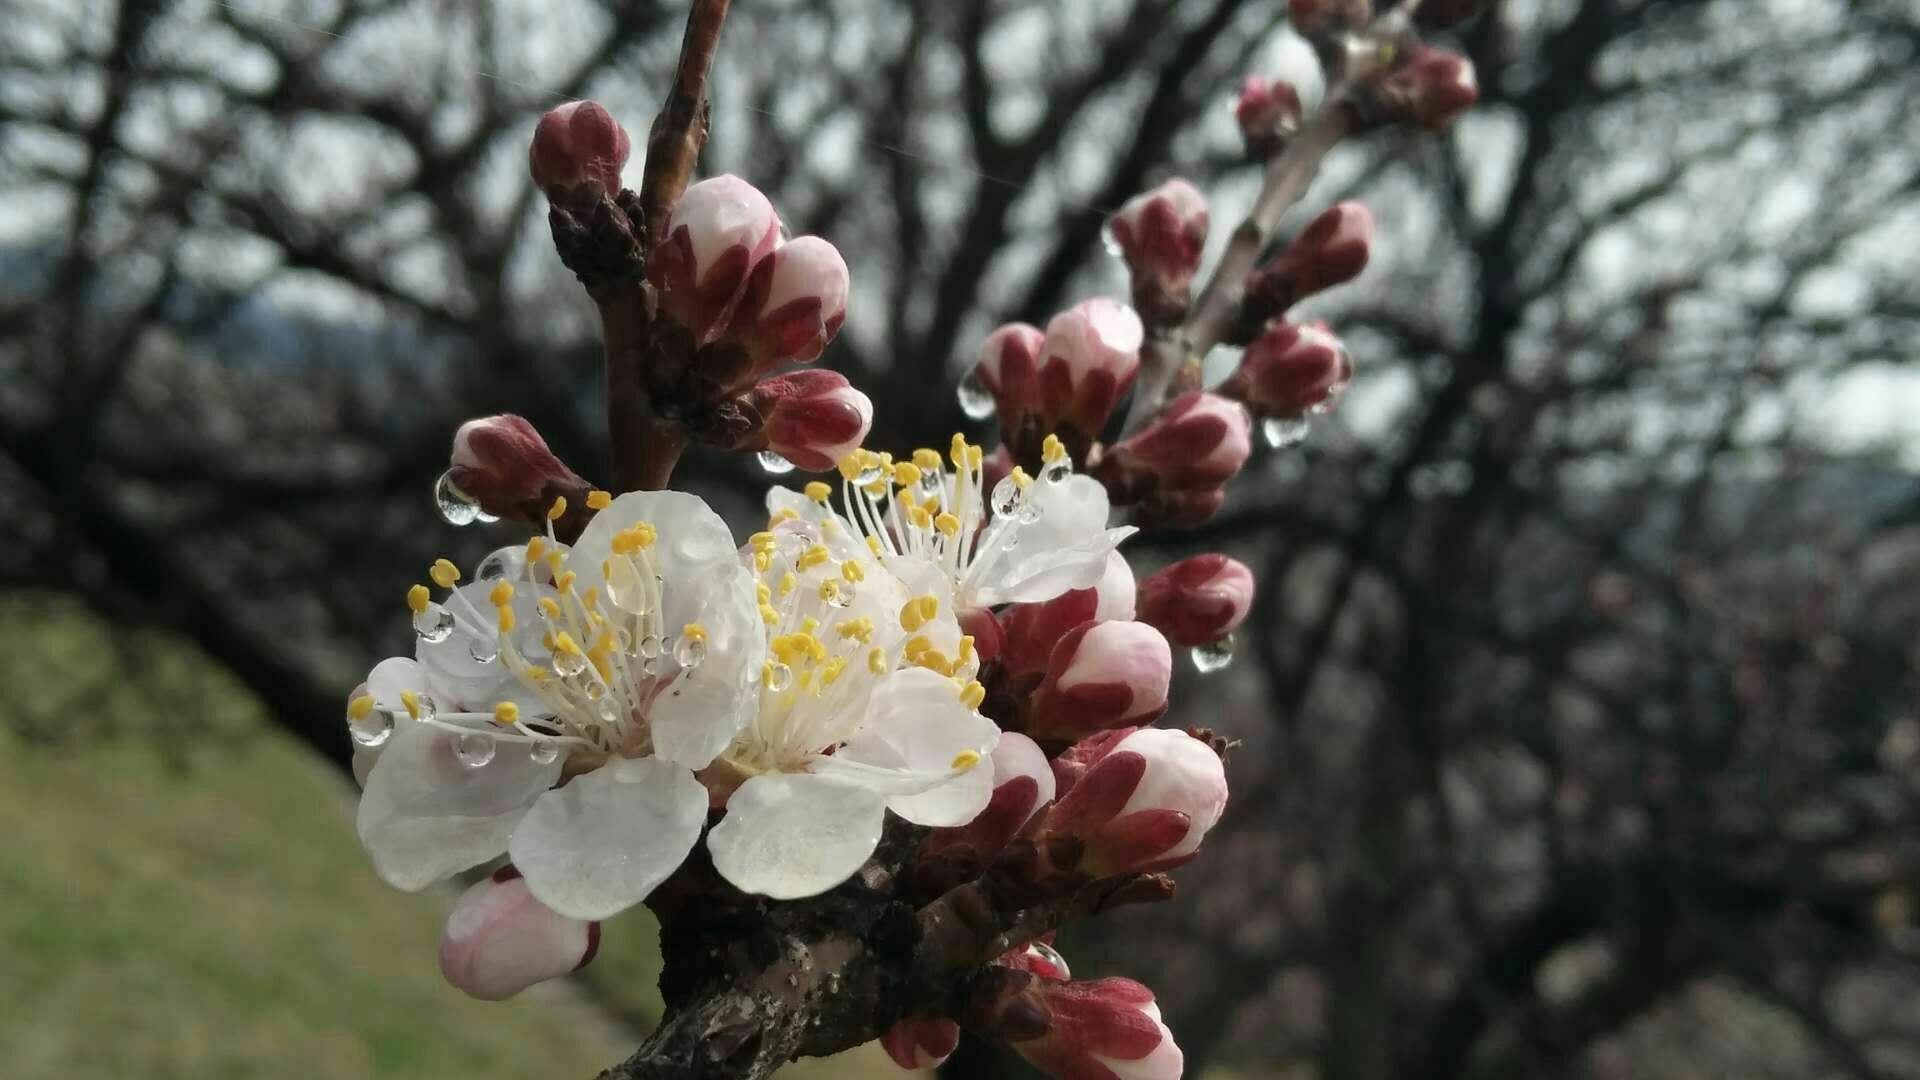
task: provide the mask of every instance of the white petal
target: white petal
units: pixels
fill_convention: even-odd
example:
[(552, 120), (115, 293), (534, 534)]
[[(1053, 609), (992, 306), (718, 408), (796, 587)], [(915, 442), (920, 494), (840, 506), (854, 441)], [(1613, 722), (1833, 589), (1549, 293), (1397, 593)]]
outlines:
[(781, 900), (821, 894), (846, 880), (864, 864), (879, 841), (884, 826), (886, 803), (881, 795), (819, 775), (772, 773), (747, 779), (730, 797), (725, 818), (709, 833), (708, 844), (716, 869), (739, 889)]
[(714, 561), (735, 559), (736, 545), (724, 521), (697, 496), (675, 491), (630, 492), (616, 497), (606, 509), (599, 511), (580, 536), (566, 565), (578, 575), (577, 591), (586, 592), (603, 583), (601, 564), (611, 555), (613, 534), (641, 521), (653, 524), (659, 541), (648, 551), (665, 583), (665, 619), (672, 630), (693, 619), (700, 599), (686, 586), (699, 568)]
[(657, 754), (692, 770), (706, 767), (751, 720), (759, 699), (758, 679), (765, 660), (767, 639), (751, 572), (731, 561), (706, 565), (680, 587), (699, 601), (698, 620), (708, 633), (706, 655), (698, 665), (680, 675), (653, 702), (647, 712)]
[(606, 919), (642, 900), (680, 865), (700, 834), (707, 812), (707, 790), (684, 768), (655, 757), (615, 761), (541, 796), (513, 834), (507, 850), (535, 896), (554, 911), (572, 918), (594, 920)]
[(366, 680), (367, 691), (381, 707), (398, 710), (402, 705), (402, 691), (422, 691), (427, 687), (425, 674), (414, 660), (406, 657), (392, 657), (382, 661), (371, 670)]
[(994, 769), (989, 758), (1001, 735), (995, 723), (958, 701), (958, 691), (952, 679), (922, 668), (907, 668), (888, 675), (874, 693), (865, 725), (841, 752), (850, 761), (903, 769), (915, 776), (943, 776), (951, 771), (962, 754), (976, 754), (982, 759), (965, 772), (921, 792), (897, 794), (888, 800), (888, 807), (913, 823), (935, 826), (961, 825), (978, 815), (992, 795)]
[(397, 727), (370, 775), (358, 808), (357, 831), (379, 875), (394, 886), (411, 892), (498, 855), (529, 806), (559, 777), (560, 761), (538, 764), (512, 744), (503, 745), (487, 765), (475, 768), (462, 763), (454, 753), (455, 734), (432, 725), (413, 724)]
[[(440, 643), (416, 642), (416, 654), (429, 691), (441, 711), (458, 708), (486, 711), (499, 701), (513, 701), (532, 716), (549, 712), (542, 698), (516, 678), (498, 658), (484, 664), (474, 658), (475, 651), (491, 656), (497, 654), (497, 619), (489, 595), (497, 582), (473, 582), (461, 586), (456, 592), (475, 610), (472, 616), (455, 601), (446, 605), (457, 614), (456, 630)], [(515, 581), (514, 612), (521, 626), (537, 626), (539, 597), (556, 594), (550, 587)], [(485, 621), (476, 624), (474, 615), (481, 616)]]
[[(935, 618), (920, 626), (912, 633), (927, 637), (932, 646), (949, 659), (956, 659), (961, 632), (952, 578), (946, 569), (925, 558), (893, 555), (885, 560), (886, 576), (897, 581), (896, 589), (879, 600), (885, 609), (873, 613), (876, 630), (876, 644), (890, 649), (909, 634), (900, 627), (899, 616), (900, 608), (908, 597), (933, 595), (938, 603), (938, 612)], [(963, 680), (972, 678), (978, 667), (977, 659), (954, 673)]]
[(1123, 540), (1138, 530), (1128, 526), (1098, 532), (1071, 545), (1054, 544), (1047, 541), (1031, 542), (1023, 535), (1018, 550), (997, 562), (983, 579), (974, 583), (974, 600), (983, 606), (994, 606), (1004, 603), (1041, 603), (1071, 590), (1098, 586), (1106, 571), (1108, 554)]

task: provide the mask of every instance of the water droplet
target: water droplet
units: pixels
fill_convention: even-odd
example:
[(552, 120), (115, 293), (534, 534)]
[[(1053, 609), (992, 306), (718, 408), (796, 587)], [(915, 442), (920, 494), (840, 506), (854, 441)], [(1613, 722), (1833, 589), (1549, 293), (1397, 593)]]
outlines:
[(1305, 417), (1275, 417), (1265, 420), (1262, 426), (1262, 433), (1265, 441), (1271, 448), (1280, 449), (1297, 445), (1306, 439), (1310, 430), (1310, 421)]
[(1104, 226), (1101, 231), (1102, 245), (1109, 256), (1116, 258), (1124, 258), (1124, 250), (1118, 238), (1110, 225)]
[(518, 580), (525, 574), (525, 549), (519, 545), (497, 549), (482, 560), (475, 571), (476, 580), (483, 581), (508, 580)]
[(427, 694), (418, 694), (415, 700), (415, 719), (424, 723), (431, 722), (437, 717), (437, 706), (435, 700)]
[(446, 641), (453, 631), (456, 623), (455, 616), (443, 606), (435, 602), (429, 602), (424, 610), (414, 616), (413, 625), (416, 634), (421, 640), (431, 644), (435, 644)]
[(642, 657), (649, 658), (657, 657), (662, 651), (662, 642), (660, 638), (651, 634), (642, 637), (639, 644), (639, 653)]
[(455, 757), (464, 765), (470, 768), (480, 768), (490, 763), (494, 758), (497, 748), (497, 741), (493, 735), (484, 732), (470, 731), (459, 734), (454, 741)]
[(464, 526), (476, 523), (489, 523), (499, 520), (494, 516), (486, 513), (475, 499), (459, 488), (452, 480), (452, 469), (441, 474), (435, 483), (434, 498), (437, 509), (445, 521), (454, 526)]
[(778, 453), (771, 450), (763, 450), (758, 453), (757, 458), (758, 463), (765, 472), (771, 475), (782, 475), (792, 472), (795, 467), (793, 463)]
[(348, 722), (350, 736), (357, 745), (369, 748), (379, 747), (389, 740), (394, 728), (394, 718), (392, 713), (383, 709), (375, 708), (358, 720), (350, 718)]
[(964, 415), (973, 420), (985, 420), (996, 412), (996, 403), (992, 394), (986, 388), (976, 368), (968, 372), (959, 383), (956, 394), (958, 403)]
[(641, 669), (645, 676), (656, 676), (660, 673), (662, 665), (659, 656), (642, 658)]
[(614, 629), (614, 642), (617, 650), (623, 654), (631, 655), (634, 651), (633, 646), (634, 642), (631, 634), (624, 626)]
[(586, 670), (588, 662), (585, 656), (577, 652), (559, 651), (553, 655), (553, 667), (556, 673), (565, 678), (572, 678), (578, 676)]
[(616, 723), (619, 717), (619, 709), (613, 699), (607, 698), (598, 702), (595, 708), (596, 714), (603, 724), (612, 725)]
[(585, 682), (583, 689), (586, 696), (591, 700), (597, 701), (606, 696), (607, 690), (605, 684), (595, 678)]
[(1035, 499), (1024, 499), (1015, 510), (1015, 520), (1022, 524), (1031, 524), (1038, 521), (1043, 515), (1043, 508)]
[(1201, 674), (1211, 674), (1227, 668), (1232, 662), (1234, 655), (1234, 637), (1230, 634), (1214, 642), (1194, 647), (1191, 651), (1191, 657), (1195, 667)]
[(557, 760), (560, 754), (560, 745), (554, 740), (542, 737), (535, 737), (529, 745), (529, 758), (536, 764), (548, 764)]
[(826, 603), (830, 606), (843, 609), (849, 607), (854, 601), (856, 597), (856, 589), (853, 583), (845, 581), (836, 582), (836, 588), (826, 596)]
[(1073, 474), (1073, 466), (1070, 458), (1064, 456), (1054, 461), (1046, 464), (1041, 471), (1041, 477), (1043, 481), (1053, 484), (1062, 483)]
[(1026, 952), (1028, 957), (1056, 969), (1056, 974), (1051, 977), (1066, 981), (1071, 978), (1069, 965), (1063, 956), (1050, 945), (1042, 942), (1035, 942), (1028, 945)]
[(767, 670), (766, 677), (767, 688), (775, 692), (782, 692), (789, 688), (793, 681), (793, 673), (791, 668), (783, 663), (775, 663)]
[(673, 654), (675, 661), (684, 669), (697, 668), (707, 656), (707, 642), (701, 637), (683, 636), (675, 646)]
[(991, 504), (995, 516), (1005, 516), (1011, 513), (1021, 500), (1021, 493), (1017, 483), (1010, 476), (1000, 479), (991, 492)]
[(862, 470), (855, 479), (855, 485), (863, 488), (880, 481), (890, 475), (886, 469), (878, 465), (872, 465)]
[(468, 650), (470, 656), (476, 663), (485, 664), (492, 664), (497, 658), (499, 653), (497, 638), (488, 636), (476, 636), (471, 640)]

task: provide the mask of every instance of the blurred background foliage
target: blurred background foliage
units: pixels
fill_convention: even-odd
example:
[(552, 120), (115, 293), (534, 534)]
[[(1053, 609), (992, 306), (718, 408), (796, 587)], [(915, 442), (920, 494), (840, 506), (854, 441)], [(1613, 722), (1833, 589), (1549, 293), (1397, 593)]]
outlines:
[[(1261, 574), (1261, 599), (1224, 674), (1181, 673), (1174, 720), (1234, 733), (1234, 806), (1174, 902), (1068, 939), (1077, 975), (1124, 969), (1154, 986), (1194, 1069), (1247, 1077), (1920, 1077), (1915, 890), (1920, 887), (1915, 629), (1920, 629), (1920, 149), (1920, 5), (1908, 0), (1505, 0), (1447, 36), (1477, 62), (1483, 104), (1445, 138), (1382, 131), (1336, 151), (1301, 210), (1361, 197), (1380, 222), (1373, 266), (1353, 285), (1312, 304), (1354, 347), (1360, 378), (1304, 447), (1256, 456), (1213, 524), (1136, 543), (1137, 569), (1200, 550), (1229, 550)], [(637, 914), (584, 976), (505, 1007), (468, 1002), (438, 983), (433, 944), (449, 895), (401, 896), (376, 884), (353, 842), (340, 705), (373, 660), (407, 647), (400, 596), (436, 554), (469, 564), (512, 533), (444, 527), (427, 497), (460, 419), (519, 411), (590, 478), (605, 459), (594, 315), (553, 256), (523, 157), (534, 119), (569, 95), (594, 96), (643, 131), (676, 53), (683, 6), (632, 0), (6, 0), (0, 46), (0, 606), (0, 792), (13, 822), (0, 844), (0, 1035), (10, 1076), (588, 1074), (619, 1057), (652, 1015), (652, 931)], [(877, 401), (874, 446), (911, 447), (967, 424), (948, 393), (990, 327), (1124, 287), (1099, 228), (1125, 197), (1177, 172), (1213, 194), (1216, 246), (1258, 185), (1238, 156), (1226, 102), (1245, 71), (1312, 73), (1277, 0), (986, 0), (957, 4), (772, 0), (735, 6), (716, 79), (708, 172), (738, 171), (769, 192), (792, 229), (830, 237), (854, 269), (849, 324), (825, 360)], [(769, 480), (744, 459), (693, 456), (677, 479), (744, 525)], [(972, 1046), (944, 1070), (954, 1076), (1020, 1075)]]

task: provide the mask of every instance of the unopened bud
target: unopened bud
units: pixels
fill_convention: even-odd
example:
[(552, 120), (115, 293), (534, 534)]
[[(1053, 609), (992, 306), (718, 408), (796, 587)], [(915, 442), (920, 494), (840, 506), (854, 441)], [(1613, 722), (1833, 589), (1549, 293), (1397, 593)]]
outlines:
[(531, 894), (524, 879), (510, 866), (467, 889), (449, 915), (440, 945), (440, 967), (447, 982), (469, 995), (484, 1000), (504, 1000), (534, 984), (577, 970), (590, 962), (598, 948), (600, 924), (568, 918), (549, 909)]
[(1096, 618), (1099, 605), (1099, 594), (1094, 588), (1067, 591), (1047, 601), (1008, 605), (998, 613), (1000, 652), (998, 659), (1004, 670), (1015, 675), (1045, 671), (1055, 648), (1069, 631)]
[(964, 845), (979, 859), (989, 859), (1003, 849), (1031, 818), (1055, 798), (1056, 780), (1046, 755), (1032, 739), (1014, 732), (1003, 732), (992, 753), (994, 791), (985, 809), (966, 825), (932, 830), (923, 846), (923, 852), (939, 853)]
[(1083, 844), (1082, 868), (1097, 877), (1167, 870), (1189, 862), (1223, 812), (1228, 795), (1223, 762), (1210, 745), (1183, 731), (1151, 727), (1102, 733), (1075, 745), (1054, 760), (1059, 796), (1040, 829), (1044, 834), (1076, 836)]
[(1256, 158), (1264, 159), (1278, 153), (1298, 130), (1303, 110), (1297, 90), (1290, 82), (1277, 78), (1271, 79), (1255, 75), (1247, 78), (1234, 102), (1234, 114), (1249, 154)]
[(1134, 310), (1106, 297), (1084, 301), (1055, 316), (1047, 325), (1038, 382), (1045, 427), (1072, 429), (1089, 440), (1099, 433), (1120, 398), (1130, 389), (1139, 368), (1139, 352), (1144, 340), (1144, 326)]
[(1350, 354), (1322, 321), (1303, 325), (1274, 322), (1246, 348), (1237, 371), (1218, 389), (1220, 393), (1243, 403), (1259, 417), (1297, 417), (1330, 402), (1352, 380), (1353, 368)]
[(767, 446), (801, 469), (827, 472), (861, 445), (871, 427), (873, 408), (869, 397), (851, 386), (843, 375), (828, 369), (801, 370), (760, 380), (749, 393), (750, 402), (763, 419)]
[(902, 1069), (913, 1070), (929, 1069), (939, 1065), (957, 1049), (960, 1029), (954, 1021), (936, 1017), (911, 1017), (898, 1022), (880, 1038), (881, 1045), (892, 1060)]
[(1255, 590), (1254, 575), (1245, 565), (1223, 554), (1213, 553), (1190, 557), (1156, 572), (1141, 583), (1139, 619), (1159, 629), (1174, 646), (1193, 647), (1215, 642), (1233, 632), (1249, 615)]
[(1369, 259), (1374, 227), (1373, 217), (1363, 203), (1346, 200), (1327, 209), (1295, 237), (1276, 258), (1250, 275), (1246, 291), (1247, 315), (1257, 324), (1278, 316), (1300, 300), (1353, 279), (1365, 268)]
[(589, 485), (554, 455), (544, 440), (528, 421), (512, 413), (470, 420), (459, 427), (453, 441), (448, 479), (490, 515), (542, 522), (547, 509), (558, 496), (576, 503), (582, 499)]
[(1243, 406), (1219, 395), (1194, 390), (1178, 398), (1147, 427), (1111, 448), (1109, 456), (1115, 467), (1130, 475), (1125, 487), (1177, 491), (1209, 490), (1220, 487), (1237, 474), (1251, 452), (1251, 420)]
[(597, 199), (601, 194), (614, 195), (621, 191), (621, 174), (630, 154), (631, 144), (628, 134), (604, 107), (593, 101), (574, 101), (548, 111), (538, 123), (529, 151), (529, 169), (534, 182), (555, 204), (566, 205)]
[(739, 177), (727, 174), (688, 186), (669, 217), (663, 241), (653, 253), (648, 266), (649, 279), (659, 291), (661, 310), (690, 332), (698, 345), (712, 342), (726, 325), (755, 267), (779, 244), (779, 218), (763, 193)]
[(1478, 96), (1477, 81), (1473, 64), (1463, 56), (1445, 49), (1422, 45), (1412, 48), (1394, 70), (1381, 80), (1377, 94), (1383, 116), (1416, 124), (1430, 130), (1444, 130), (1474, 104)]
[(1183, 1056), (1161, 1016), (1152, 992), (1137, 981), (1114, 977), (1091, 981), (1075, 982), (1040, 981), (1036, 985), (1049, 1020), (1046, 1032), (1038, 1037), (1011, 1043), (1014, 1049), (1039, 1069), (1055, 1077), (1113, 1077), (1125, 1080), (1179, 1080), (1184, 1068)]
[(753, 269), (727, 336), (745, 346), (756, 368), (817, 359), (845, 320), (850, 283), (847, 266), (834, 245), (816, 236), (802, 236), (777, 247)]
[(1133, 303), (1147, 322), (1161, 326), (1174, 325), (1183, 318), (1190, 304), (1192, 279), (1197, 271), (1208, 231), (1209, 213), (1206, 197), (1187, 180), (1175, 178), (1126, 202), (1109, 221), (1107, 227), (1131, 274)]
[(1036, 693), (1026, 731), (1036, 739), (1071, 740), (1102, 730), (1150, 722), (1165, 711), (1172, 668), (1171, 648), (1163, 635), (1144, 622), (1089, 622), (1072, 629), (1055, 645), (1049, 659), (1046, 678)]

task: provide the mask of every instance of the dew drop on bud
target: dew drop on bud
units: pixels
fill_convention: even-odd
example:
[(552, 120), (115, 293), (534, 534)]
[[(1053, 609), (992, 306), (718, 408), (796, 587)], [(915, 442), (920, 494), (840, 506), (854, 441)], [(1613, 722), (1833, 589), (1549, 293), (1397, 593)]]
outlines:
[(1267, 419), (1262, 426), (1262, 434), (1269, 447), (1280, 449), (1294, 446), (1304, 441), (1310, 430), (1310, 421), (1305, 416), (1299, 417), (1276, 417)]
[(1071, 978), (1069, 967), (1064, 957), (1050, 945), (1042, 942), (1033, 942), (1027, 946), (1026, 952), (1028, 957), (1055, 968), (1058, 974), (1052, 977), (1065, 981)]
[(775, 663), (767, 670), (766, 677), (767, 688), (776, 692), (782, 692), (791, 686), (793, 679), (792, 669), (784, 663)]
[(349, 719), (348, 724), (350, 737), (357, 745), (369, 748), (379, 747), (389, 740), (394, 728), (393, 713), (383, 709), (375, 708), (359, 719)]
[(439, 476), (434, 487), (435, 504), (443, 519), (448, 523), (457, 527), (472, 524), (477, 520), (479, 512), (478, 503), (455, 485), (452, 479), (452, 471), (448, 470)]
[(1197, 671), (1203, 674), (1211, 674), (1225, 669), (1233, 662), (1235, 641), (1233, 635), (1230, 634), (1213, 642), (1194, 647), (1191, 651), (1191, 658)]
[(985, 420), (994, 414), (996, 407), (995, 401), (991, 393), (986, 389), (976, 368), (968, 371), (959, 384), (956, 395), (958, 403), (963, 413), (971, 420)]
[(555, 740), (543, 737), (536, 737), (529, 745), (529, 757), (534, 764), (548, 764), (558, 759), (560, 751), (559, 745)]
[(757, 456), (757, 460), (762, 470), (771, 475), (782, 475), (792, 472), (795, 467), (793, 463), (778, 453), (771, 450), (761, 450)]
[(1010, 514), (1019, 503), (1021, 494), (1018, 484), (1010, 476), (1001, 479), (995, 486), (991, 494), (991, 504), (995, 516), (1004, 516)]
[(424, 610), (415, 615), (413, 619), (413, 627), (419, 639), (430, 644), (435, 644), (446, 641), (455, 628), (455, 616), (443, 606), (435, 602), (429, 602)]
[(454, 747), (456, 758), (464, 765), (470, 768), (480, 768), (490, 763), (494, 758), (497, 747), (497, 741), (493, 735), (484, 732), (470, 731), (456, 735)]
[(684, 669), (694, 669), (703, 662), (707, 654), (707, 644), (703, 638), (688, 636), (683, 636), (674, 647), (674, 660)]

